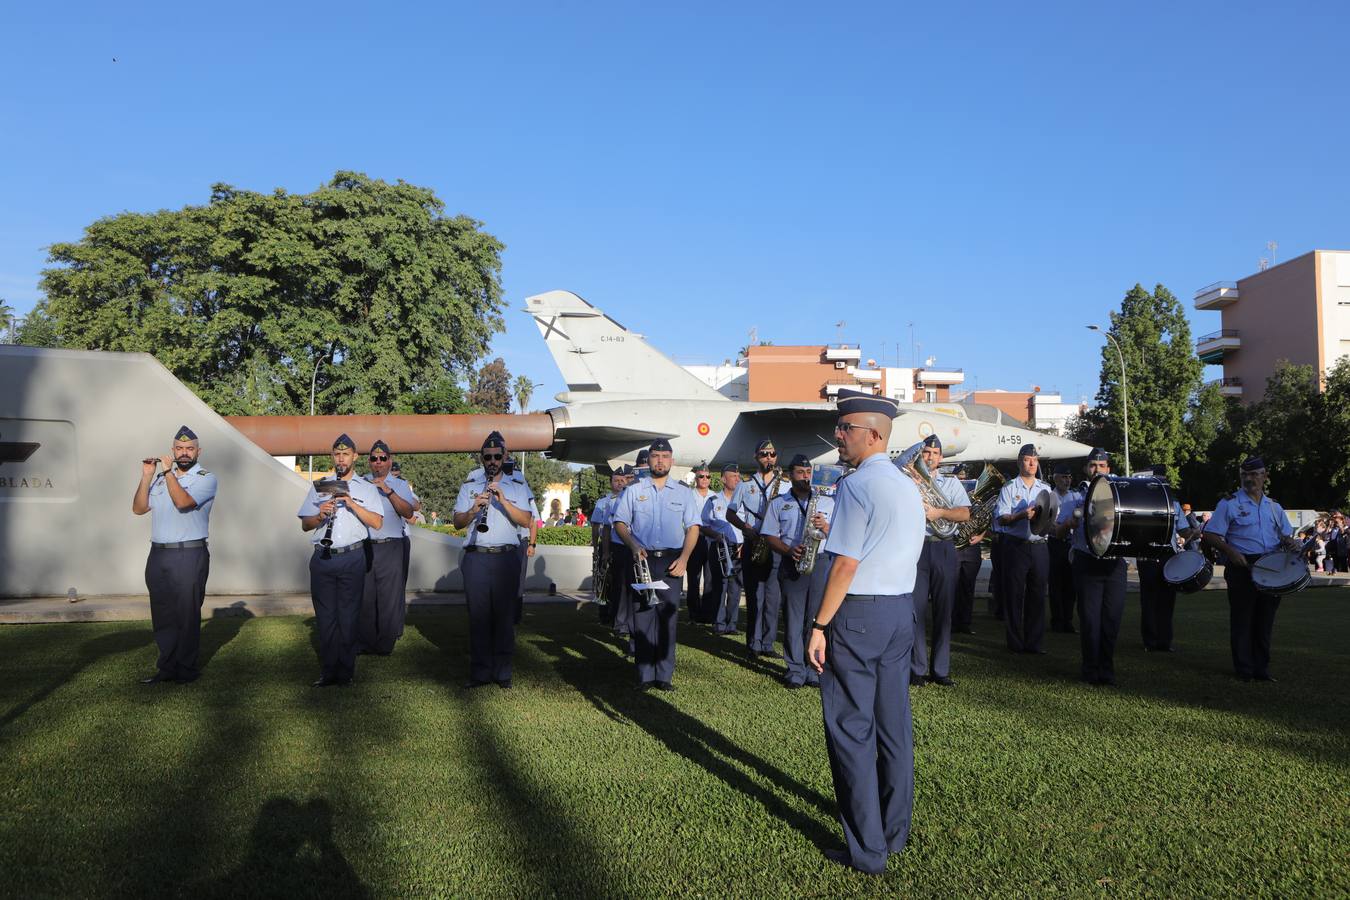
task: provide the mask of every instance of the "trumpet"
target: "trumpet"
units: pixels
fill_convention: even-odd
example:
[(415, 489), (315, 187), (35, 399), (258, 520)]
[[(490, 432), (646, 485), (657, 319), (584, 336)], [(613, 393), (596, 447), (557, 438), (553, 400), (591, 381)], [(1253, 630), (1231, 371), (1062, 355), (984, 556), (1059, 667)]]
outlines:
[(609, 554), (604, 553), (598, 545), (593, 551), (592, 572), (592, 591), (594, 602), (601, 604), (607, 603), (609, 590), (609, 577), (612, 558)]
[[(650, 584), (652, 580), (650, 568), (645, 557), (636, 556), (634, 566), (634, 577), (636, 583), (645, 584)], [(641, 608), (646, 609), (656, 605), (659, 601), (656, 589), (648, 588), (639, 592)]]
[(728, 578), (732, 577), (734, 570), (734, 561), (730, 547), (728, 542), (719, 538), (713, 541), (717, 558), (721, 573), (724, 578)]

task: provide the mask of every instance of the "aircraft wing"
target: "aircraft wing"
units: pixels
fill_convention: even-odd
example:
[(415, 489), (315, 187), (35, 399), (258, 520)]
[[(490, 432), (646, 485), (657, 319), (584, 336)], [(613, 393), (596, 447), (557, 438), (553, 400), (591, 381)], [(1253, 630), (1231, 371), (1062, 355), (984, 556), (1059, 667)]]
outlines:
[(554, 435), (555, 440), (573, 440), (600, 441), (638, 445), (648, 444), (657, 438), (674, 439), (679, 437), (679, 433), (654, 431), (611, 426), (565, 426), (555, 429)]

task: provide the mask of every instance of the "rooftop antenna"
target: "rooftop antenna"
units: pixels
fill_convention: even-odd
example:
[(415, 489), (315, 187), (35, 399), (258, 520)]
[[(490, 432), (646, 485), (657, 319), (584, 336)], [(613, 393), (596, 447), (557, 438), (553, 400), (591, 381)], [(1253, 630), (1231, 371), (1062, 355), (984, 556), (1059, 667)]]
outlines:
[(835, 323), (835, 326), (837, 330), (837, 336), (838, 342), (842, 344), (844, 341), (843, 332), (846, 322), (842, 320)]
[(1269, 254), (1270, 265), (1276, 265), (1276, 252), (1278, 248), (1278, 243), (1274, 241), (1269, 241), (1266, 246)]
[(758, 342), (757, 331), (757, 326), (752, 326), (749, 330), (748, 334), (749, 338), (749, 346), (756, 346)]
[(914, 333), (914, 324), (911, 320), (908, 325), (911, 335), (911, 347), (910, 368), (914, 367), (917, 357), (916, 347)]
[(1270, 265), (1270, 260), (1264, 256), (1259, 259), (1259, 271), (1264, 271), (1268, 269)]

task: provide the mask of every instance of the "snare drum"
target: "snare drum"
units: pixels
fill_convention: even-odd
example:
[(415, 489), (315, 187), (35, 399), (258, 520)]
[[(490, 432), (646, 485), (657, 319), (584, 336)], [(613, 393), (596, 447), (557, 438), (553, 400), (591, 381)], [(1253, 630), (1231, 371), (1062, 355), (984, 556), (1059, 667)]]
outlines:
[(1190, 550), (1176, 554), (1163, 565), (1163, 578), (1181, 593), (1190, 594), (1204, 589), (1212, 579), (1213, 565), (1200, 551)]
[(1259, 557), (1251, 566), (1252, 579), (1255, 586), (1262, 593), (1278, 596), (1295, 593), (1304, 589), (1311, 581), (1311, 574), (1307, 564), (1300, 553), (1288, 551), (1276, 551)]
[(1086, 538), (1090, 552), (1098, 558), (1127, 557), (1159, 558), (1172, 553), (1175, 511), (1167, 482), (1155, 477), (1119, 478), (1098, 474), (1088, 486), (1085, 514)]

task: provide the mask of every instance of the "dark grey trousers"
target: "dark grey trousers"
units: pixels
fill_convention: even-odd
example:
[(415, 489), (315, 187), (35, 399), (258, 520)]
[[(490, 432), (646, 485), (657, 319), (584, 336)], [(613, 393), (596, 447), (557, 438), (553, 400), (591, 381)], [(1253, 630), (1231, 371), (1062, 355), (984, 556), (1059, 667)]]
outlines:
[(209, 570), (209, 550), (204, 546), (195, 548), (151, 548), (145, 568), (145, 577), (150, 599), (153, 635), (159, 651), (157, 667), (164, 676), (171, 678), (192, 678), (198, 675), (198, 657), (200, 641), (201, 612)]
[(672, 682), (675, 665), (677, 623), (679, 607), (681, 578), (666, 574), (668, 568), (679, 557), (672, 555), (658, 559), (648, 557), (649, 570), (654, 581), (663, 581), (668, 587), (663, 591), (656, 591), (658, 602), (648, 607), (636, 598), (633, 605), (633, 632), (635, 657), (639, 682)]
[(1173, 646), (1173, 620), (1177, 591), (1176, 587), (1166, 581), (1163, 574), (1165, 560), (1139, 559), (1137, 565), (1140, 587), (1141, 635), (1145, 648), (1151, 650), (1168, 650)]
[(1095, 682), (1114, 678), (1114, 651), (1120, 629), (1124, 609), (1126, 588), (1126, 563), (1124, 559), (1100, 559), (1075, 551), (1071, 554), (1079, 616), (1080, 641), (1082, 650), (1081, 674), (1084, 680)]
[(818, 674), (806, 663), (805, 650), (809, 642), (811, 624), (819, 611), (833, 558), (830, 554), (819, 551), (814, 569), (808, 576), (799, 575), (794, 564), (786, 558), (779, 566), (779, 588), (783, 603), (785, 623), (785, 644), (786, 682), (794, 684), (819, 684)]
[[(950, 675), (950, 655), (953, 606), (956, 592), (958, 563), (954, 544), (949, 540), (935, 541), (925, 540), (918, 564), (913, 598), (915, 613), (914, 639), (911, 664), (913, 675), (922, 679), (928, 675), (930, 661), (929, 654), (931, 637), (932, 673), (936, 678)], [(932, 626), (930, 632), (927, 621), (931, 608)]]
[(349, 679), (354, 676), (356, 660), (357, 623), (365, 584), (366, 557), (361, 548), (323, 559), (321, 548), (316, 548), (310, 560), (311, 592), (320, 647), (321, 677), (328, 679)]
[(520, 552), (518, 547), (500, 553), (466, 552), (463, 557), (462, 568), (468, 608), (470, 645), (470, 679), (476, 681), (503, 681), (512, 678), (512, 660), (514, 649), (514, 616), (520, 578)]
[(398, 539), (381, 543), (371, 543), (372, 563), (366, 574), (358, 623), (358, 649), (383, 654), (390, 653), (403, 630), (405, 608), (403, 558), (404, 540)]

